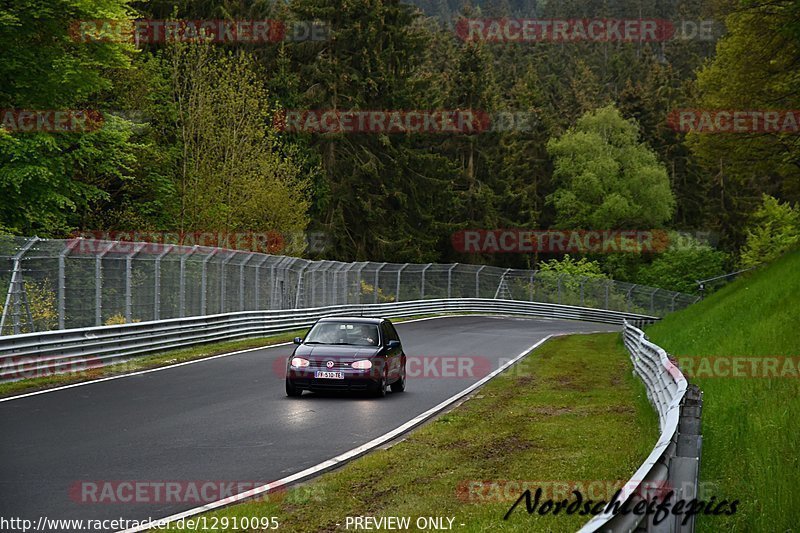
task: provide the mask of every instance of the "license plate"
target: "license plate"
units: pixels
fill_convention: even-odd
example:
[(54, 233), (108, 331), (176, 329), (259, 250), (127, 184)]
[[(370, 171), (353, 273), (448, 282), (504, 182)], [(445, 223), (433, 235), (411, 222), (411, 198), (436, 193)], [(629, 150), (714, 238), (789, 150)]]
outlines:
[(315, 378), (328, 379), (344, 379), (343, 372), (325, 371), (315, 371)]

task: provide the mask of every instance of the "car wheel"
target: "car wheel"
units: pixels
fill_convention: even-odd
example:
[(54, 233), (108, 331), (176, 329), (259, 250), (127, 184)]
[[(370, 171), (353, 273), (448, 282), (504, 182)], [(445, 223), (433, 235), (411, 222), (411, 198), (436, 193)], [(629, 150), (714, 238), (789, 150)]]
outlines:
[(385, 397), (386, 395), (386, 380), (385, 376), (382, 376), (379, 382), (375, 391), (375, 396), (378, 397)]
[(292, 397), (298, 397), (302, 395), (302, 389), (299, 389), (292, 385), (289, 380), (286, 380), (285, 385), (286, 392), (287, 396)]
[(391, 384), (391, 388), (392, 392), (398, 393), (399, 392), (403, 392), (405, 389), (405, 374), (403, 374), (398, 380)]

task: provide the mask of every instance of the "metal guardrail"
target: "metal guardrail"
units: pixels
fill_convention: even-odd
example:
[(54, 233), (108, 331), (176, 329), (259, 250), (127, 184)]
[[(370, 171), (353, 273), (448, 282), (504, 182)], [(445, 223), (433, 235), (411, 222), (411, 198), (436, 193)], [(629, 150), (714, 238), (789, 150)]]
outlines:
[(306, 309), (242, 312), (118, 325), (52, 331), (5, 336), (0, 337), (0, 382), (38, 375), (44, 373), (77, 371), (102, 366), (131, 357), (217, 341), (269, 335), (308, 327), (323, 316), (350, 315), (400, 317), (427, 314), (450, 313), (487, 313), (577, 320), (620, 324), (626, 320), (655, 321), (656, 317), (615, 311), (569, 306), (547, 303), (475, 298), (441, 299), (379, 304), (330, 306)]
[[(660, 436), (653, 450), (624, 487), (618, 500), (621, 504), (631, 498), (629, 508), (633, 510), (638, 502), (655, 498), (661, 501), (673, 490), (672, 496), (666, 501), (684, 500), (688, 502), (697, 496), (701, 442), (700, 421), (702, 406), (702, 392), (695, 386), (689, 384), (676, 365), (671, 362), (666, 351), (648, 340), (644, 332), (626, 321), (623, 332), (624, 343), (630, 354), (635, 374), (644, 382), (648, 397), (659, 417)], [(660, 532), (694, 532), (694, 515), (683, 525), (684, 514), (669, 514), (660, 524), (654, 524), (653, 515), (615, 513), (611, 511), (596, 515), (579, 532), (588, 533), (598, 531), (629, 532), (635, 531)]]
[(698, 301), (698, 296), (603, 278), (578, 276), (550, 271), (508, 269), (484, 265), (314, 261), (298, 258), (210, 247), (87, 239), (54, 240), (0, 236), (0, 335), (17, 334), (240, 312), (301, 309), (353, 304), (373, 304), (433, 299), (488, 298), (580, 306), (660, 317)]

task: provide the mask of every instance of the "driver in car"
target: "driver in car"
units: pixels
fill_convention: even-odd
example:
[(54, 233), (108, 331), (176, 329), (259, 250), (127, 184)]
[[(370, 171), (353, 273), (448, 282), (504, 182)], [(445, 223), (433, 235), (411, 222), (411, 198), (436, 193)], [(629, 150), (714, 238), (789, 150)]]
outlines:
[(377, 345), (377, 340), (374, 338), (375, 334), (374, 328), (366, 325), (361, 325), (359, 329), (358, 340), (358, 344), (373, 345)]

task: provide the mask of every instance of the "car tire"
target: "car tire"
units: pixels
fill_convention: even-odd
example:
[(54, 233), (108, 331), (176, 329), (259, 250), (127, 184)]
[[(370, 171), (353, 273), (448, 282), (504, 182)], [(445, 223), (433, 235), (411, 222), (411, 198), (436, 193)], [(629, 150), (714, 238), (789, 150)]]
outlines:
[(300, 397), (302, 394), (302, 389), (299, 389), (292, 385), (289, 380), (286, 380), (285, 385), (286, 392), (287, 396), (292, 397)]
[(393, 393), (397, 393), (402, 392), (405, 390), (405, 374), (403, 374), (398, 380), (391, 384), (391, 389)]
[(377, 385), (375, 392), (375, 396), (380, 398), (381, 397), (385, 397), (386, 395), (386, 380), (385, 376), (382, 376), (379, 383)]

